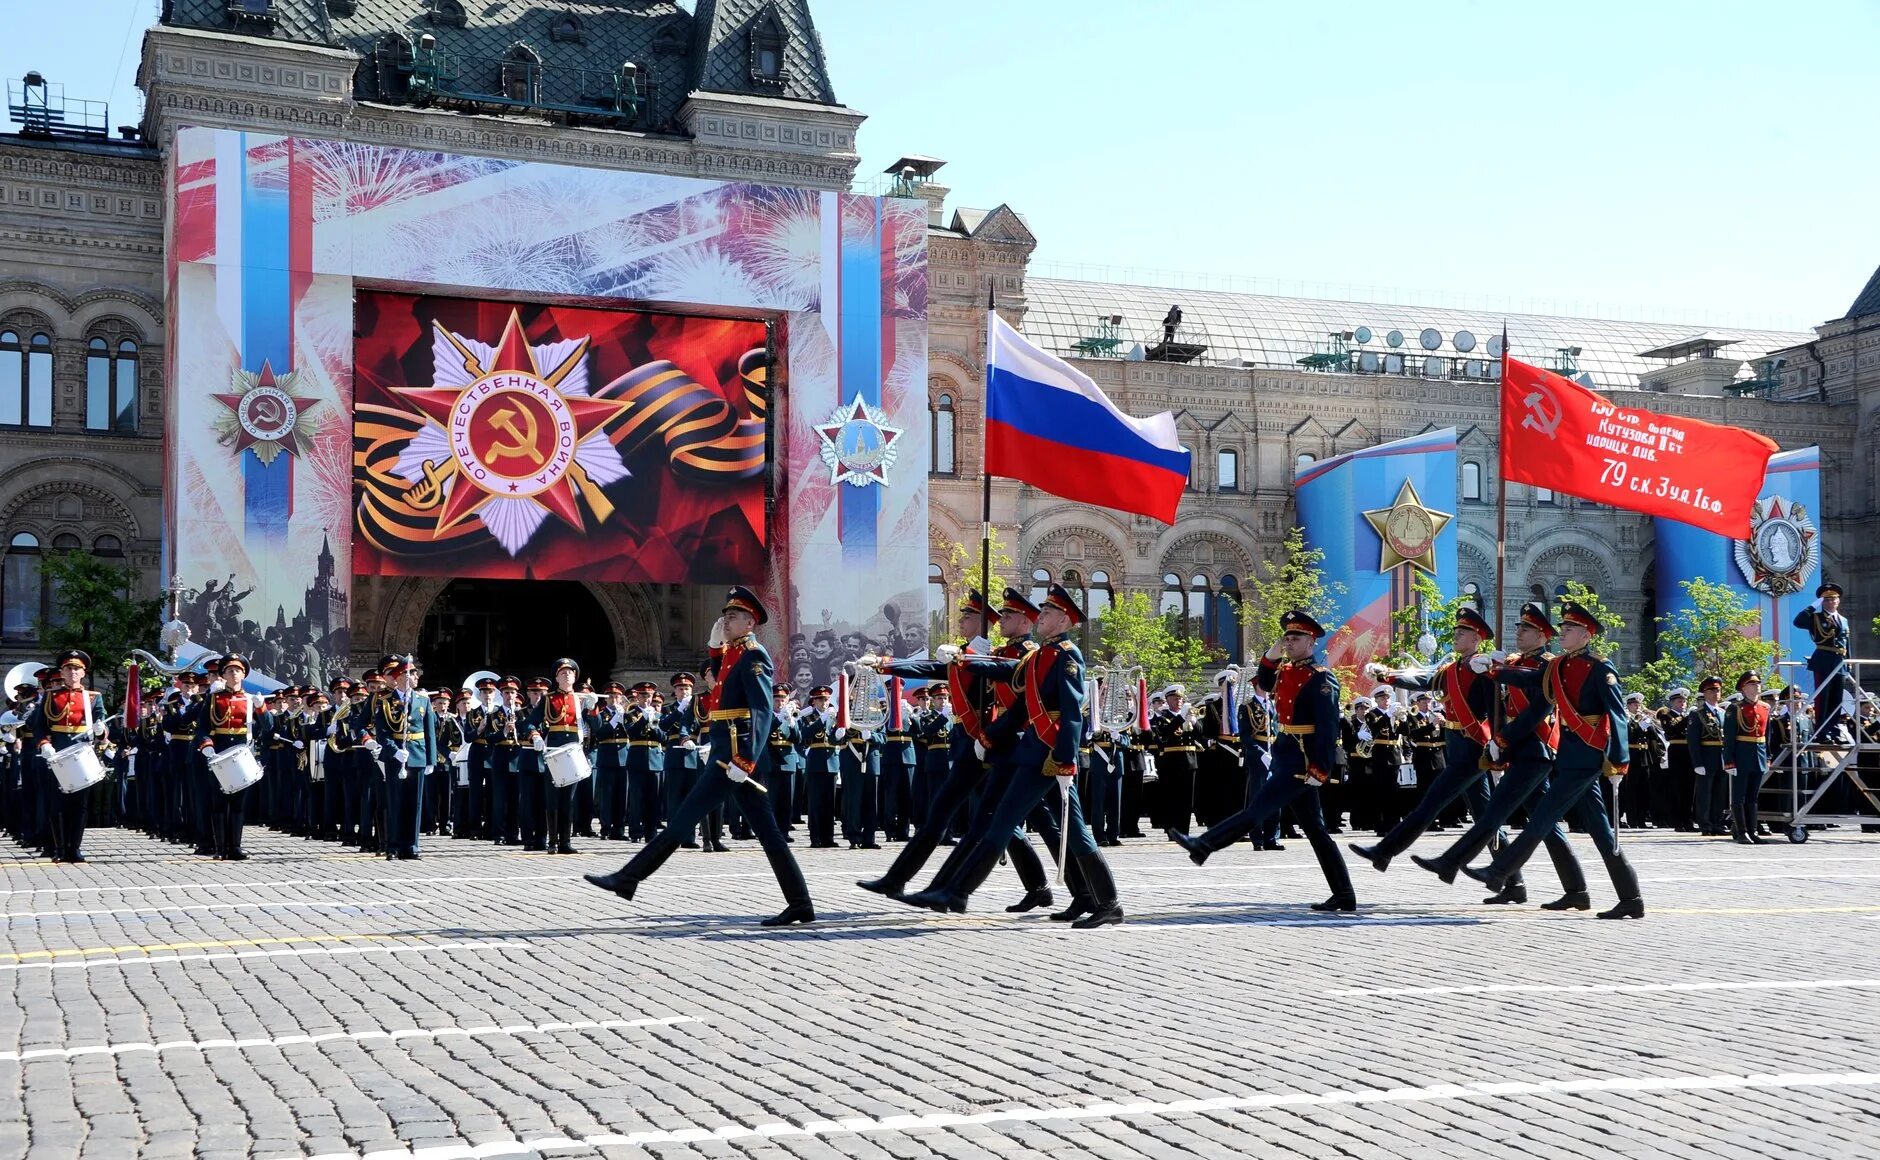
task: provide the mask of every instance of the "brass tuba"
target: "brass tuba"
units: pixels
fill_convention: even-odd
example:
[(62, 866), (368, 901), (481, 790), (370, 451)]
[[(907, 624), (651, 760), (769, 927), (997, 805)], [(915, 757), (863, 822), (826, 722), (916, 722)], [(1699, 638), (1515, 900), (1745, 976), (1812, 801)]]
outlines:
[(1137, 693), (1145, 670), (1140, 666), (1129, 666), (1118, 663), (1107, 666), (1091, 666), (1089, 676), (1096, 686), (1095, 709), (1098, 725), (1103, 729), (1115, 731), (1132, 727), (1138, 719)]
[(887, 695), (888, 691), (887, 678), (878, 671), (851, 660), (844, 665), (846, 692), (846, 714), (848, 727), (867, 732), (880, 728), (888, 719)]

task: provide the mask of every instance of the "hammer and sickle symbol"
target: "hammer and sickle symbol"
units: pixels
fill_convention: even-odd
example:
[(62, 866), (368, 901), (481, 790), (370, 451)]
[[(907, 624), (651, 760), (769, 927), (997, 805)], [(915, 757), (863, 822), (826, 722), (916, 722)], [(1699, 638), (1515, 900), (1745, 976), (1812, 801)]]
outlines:
[(1530, 392), (1523, 401), (1526, 410), (1522, 422), (1522, 427), (1537, 430), (1550, 438), (1555, 438), (1563, 417), (1557, 401), (1547, 392), (1537, 389)]
[(266, 428), (271, 428), (281, 425), (284, 417), (279, 401), (273, 397), (264, 395), (256, 399), (251, 408), (253, 416), (257, 422)]
[[(503, 408), (491, 415), (490, 422), (492, 426), (508, 434), (513, 442), (491, 444), (487, 457), (492, 462), (499, 459), (514, 457), (527, 459), (532, 465), (541, 461), (542, 457), (537, 449), (538, 426), (534, 414), (526, 409)], [(525, 428), (518, 430), (517, 421), (519, 412)]]

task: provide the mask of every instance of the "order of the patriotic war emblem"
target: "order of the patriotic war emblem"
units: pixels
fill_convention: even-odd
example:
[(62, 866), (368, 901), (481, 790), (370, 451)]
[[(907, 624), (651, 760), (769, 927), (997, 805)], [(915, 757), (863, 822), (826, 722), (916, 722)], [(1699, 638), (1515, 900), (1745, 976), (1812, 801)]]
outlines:
[(1752, 588), (1769, 595), (1780, 597), (1802, 590), (1808, 577), (1816, 568), (1819, 558), (1819, 543), (1817, 531), (1803, 504), (1777, 497), (1756, 500), (1751, 513), (1751, 533), (1747, 540), (1735, 541), (1734, 556), (1739, 570)]
[(279, 454), (302, 455), (312, 432), (306, 413), (320, 401), (295, 394), (299, 372), (289, 371), (276, 375), (270, 364), (264, 363), (259, 372), (237, 370), (232, 377), (232, 392), (213, 396), (229, 410), (216, 418), (217, 441), (232, 446), (237, 455), (250, 448), (263, 465), (270, 465)]
[(897, 441), (905, 429), (889, 425), (885, 411), (868, 403), (858, 394), (850, 404), (839, 406), (826, 422), (815, 427), (820, 443), (821, 458), (831, 471), (830, 485), (845, 483), (858, 486), (887, 483), (887, 473), (898, 457)]

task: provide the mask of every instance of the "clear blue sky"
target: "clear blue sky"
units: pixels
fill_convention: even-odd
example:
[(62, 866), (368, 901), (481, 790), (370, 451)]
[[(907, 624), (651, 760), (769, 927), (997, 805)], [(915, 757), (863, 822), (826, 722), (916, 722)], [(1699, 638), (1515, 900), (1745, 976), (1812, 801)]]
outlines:
[[(1013, 205), (1041, 237), (1035, 267), (1057, 274), (1154, 280), (1151, 271), (1263, 290), (1742, 325), (1804, 326), (1841, 315), (1880, 260), (1880, 151), (1873, 147), (1880, 6), (1871, 0), (1529, 4), (1435, 0), (1284, 5), (1247, 0), (956, 0), (950, 3), (811, 0), (841, 100), (870, 116), (861, 136), (866, 174), (909, 152), (944, 156), (953, 205)], [(112, 95), (114, 120), (129, 120), (138, 40), (125, 34), (154, 18), (157, 0), (0, 0), (10, 18), (0, 76), (39, 67), (76, 97)]]

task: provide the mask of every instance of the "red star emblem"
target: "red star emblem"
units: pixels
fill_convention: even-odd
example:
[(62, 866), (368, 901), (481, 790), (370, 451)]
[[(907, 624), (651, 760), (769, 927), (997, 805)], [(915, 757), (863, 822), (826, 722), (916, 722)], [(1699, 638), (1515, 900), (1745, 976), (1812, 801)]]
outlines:
[(862, 397), (858, 394), (847, 408), (838, 410), (828, 423), (817, 425), (814, 429), (825, 447), (829, 449), (836, 461), (832, 466), (832, 483), (848, 477), (857, 480), (872, 480), (885, 485), (887, 468), (895, 461), (892, 453), (880, 455), (873, 463), (854, 463), (841, 458), (841, 434), (851, 424), (863, 424), (873, 427), (879, 434), (881, 452), (887, 453), (904, 430), (873, 420)]
[(236, 455), (252, 446), (265, 464), (281, 451), (298, 456), (306, 451), (298, 432), (298, 418), (321, 401), (316, 398), (303, 397), (292, 393), (293, 382), (297, 376), (291, 372), (278, 381), (269, 361), (264, 361), (261, 371), (253, 375), (237, 371), (238, 381), (246, 381), (240, 392), (214, 395), (236, 417), (234, 450)]

